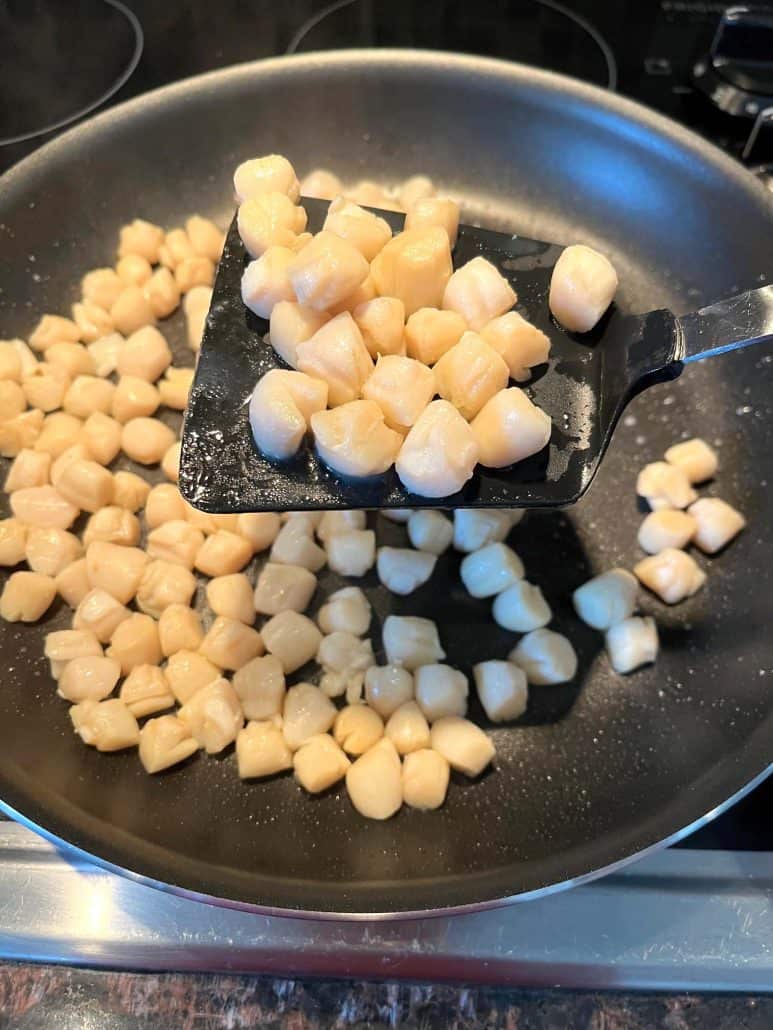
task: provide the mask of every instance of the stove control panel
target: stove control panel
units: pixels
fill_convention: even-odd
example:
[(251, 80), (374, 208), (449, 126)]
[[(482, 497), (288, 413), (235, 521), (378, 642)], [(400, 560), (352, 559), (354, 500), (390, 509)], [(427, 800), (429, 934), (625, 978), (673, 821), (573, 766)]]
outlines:
[(733, 116), (756, 120), (765, 109), (773, 108), (773, 10), (767, 8), (739, 7), (727, 8), (721, 17), (709, 53), (697, 61), (693, 69), (693, 78), (696, 86), (721, 110)]

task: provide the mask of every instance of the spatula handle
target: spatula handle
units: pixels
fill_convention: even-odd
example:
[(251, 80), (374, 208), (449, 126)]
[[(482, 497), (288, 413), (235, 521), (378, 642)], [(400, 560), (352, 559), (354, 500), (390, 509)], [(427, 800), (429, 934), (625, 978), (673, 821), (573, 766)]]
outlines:
[(676, 327), (677, 331), (676, 360), (684, 364), (755, 344), (773, 340), (773, 285), (768, 285), (732, 297), (678, 318)]

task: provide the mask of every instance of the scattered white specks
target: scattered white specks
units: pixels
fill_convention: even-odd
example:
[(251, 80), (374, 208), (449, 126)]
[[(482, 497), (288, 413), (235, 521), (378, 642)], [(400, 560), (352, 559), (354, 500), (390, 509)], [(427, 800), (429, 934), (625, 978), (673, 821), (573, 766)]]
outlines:
[(628, 427), (632, 427), (635, 426), (637, 421), (635, 415), (626, 415), (623, 421), (623, 424)]

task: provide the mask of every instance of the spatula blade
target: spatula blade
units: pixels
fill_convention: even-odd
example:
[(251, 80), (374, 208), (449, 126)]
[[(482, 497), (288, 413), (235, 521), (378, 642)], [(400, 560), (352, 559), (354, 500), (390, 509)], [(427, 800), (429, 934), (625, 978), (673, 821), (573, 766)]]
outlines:
[[(248, 402), (257, 380), (270, 369), (286, 367), (267, 342), (268, 322), (256, 316), (243, 305), (239, 283), (249, 259), (233, 221), (228, 233), (218, 272), (185, 421), (179, 483), (184, 497), (197, 508), (211, 513), (360, 508), (549, 507), (570, 505), (583, 493), (594, 473), (601, 444), (597, 418), (601, 362), (592, 360), (598, 331), (579, 338), (566, 333), (550, 318), (547, 300), (551, 271), (562, 248), (553, 244), (462, 225), (453, 256), (455, 269), (480, 254), (493, 263), (512, 284), (518, 295), (517, 310), (552, 339), (550, 363), (537, 369), (524, 388), (531, 398), (551, 416), (553, 427), (550, 443), (542, 452), (509, 468), (495, 470), (479, 467), (461, 492), (436, 500), (405, 491), (393, 469), (376, 479), (344, 479), (327, 468), (318, 457), (309, 439), (294, 459), (279, 463), (263, 456), (253, 442), (248, 417)], [(329, 205), (324, 201), (303, 199), (311, 232), (321, 229)], [(402, 214), (379, 211), (397, 232), (402, 228)]]

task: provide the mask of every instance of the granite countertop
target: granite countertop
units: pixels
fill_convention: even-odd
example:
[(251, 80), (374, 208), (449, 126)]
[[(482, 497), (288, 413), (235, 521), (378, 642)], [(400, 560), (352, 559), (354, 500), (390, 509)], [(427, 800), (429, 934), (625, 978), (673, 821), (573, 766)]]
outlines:
[(100, 1030), (165, 1027), (198, 1030), (268, 1026), (306, 1030), (313, 1027), (391, 1027), (508, 1028), (512, 1030), (643, 1030), (709, 1027), (715, 1030), (765, 1030), (773, 1024), (773, 997), (717, 996), (503, 990), (487, 988), (336, 981), (316, 981), (221, 975), (114, 973), (58, 966), (0, 963), (0, 1028), (31, 1030), (94, 1028)]

